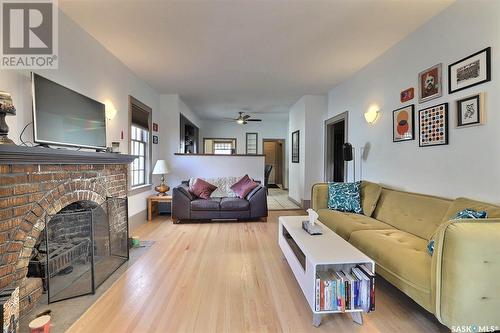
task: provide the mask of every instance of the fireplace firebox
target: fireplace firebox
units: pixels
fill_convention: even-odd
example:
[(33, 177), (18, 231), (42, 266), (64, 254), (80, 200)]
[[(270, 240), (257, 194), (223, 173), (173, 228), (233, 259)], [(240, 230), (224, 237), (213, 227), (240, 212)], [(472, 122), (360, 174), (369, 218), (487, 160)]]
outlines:
[(48, 304), (70, 298), (91, 294), (117, 269), (128, 260), (128, 237), (127, 200), (123, 198), (108, 198), (101, 204), (88, 200), (77, 201), (68, 205), (55, 214), (46, 216), (46, 227), (36, 244), (29, 264), (28, 277), (42, 277), (44, 289), (47, 293)]

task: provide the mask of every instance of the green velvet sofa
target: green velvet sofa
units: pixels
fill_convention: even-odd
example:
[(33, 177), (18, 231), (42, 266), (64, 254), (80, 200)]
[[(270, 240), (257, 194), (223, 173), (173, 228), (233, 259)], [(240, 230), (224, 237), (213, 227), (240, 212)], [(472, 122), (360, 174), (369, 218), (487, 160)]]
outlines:
[[(450, 328), (463, 325), (500, 326), (500, 207), (464, 198), (452, 200), (437, 197), (394, 190), (369, 182), (361, 182), (361, 197), (363, 214), (345, 213), (327, 209), (328, 183), (315, 184), (312, 189), (312, 208), (318, 212), (320, 221), (370, 257), (376, 262), (376, 272), (437, 317), (439, 321)], [(467, 208), (488, 211), (488, 218), (480, 220), (450, 220), (460, 211)], [(435, 248), (432, 257), (427, 250), (427, 245), (430, 239), (435, 239)]]

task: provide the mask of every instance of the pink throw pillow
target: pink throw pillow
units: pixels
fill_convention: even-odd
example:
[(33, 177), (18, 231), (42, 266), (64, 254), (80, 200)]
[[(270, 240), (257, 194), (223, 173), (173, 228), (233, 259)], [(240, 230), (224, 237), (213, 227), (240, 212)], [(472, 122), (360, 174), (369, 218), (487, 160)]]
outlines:
[(246, 175), (242, 178), (236, 183), (231, 186), (231, 190), (232, 190), (237, 194), (239, 198), (244, 198), (255, 188), (259, 185), (259, 184), (254, 181), (247, 175)]
[(189, 191), (197, 197), (204, 199), (209, 199), (211, 194), (217, 189), (217, 187), (197, 177), (189, 188)]

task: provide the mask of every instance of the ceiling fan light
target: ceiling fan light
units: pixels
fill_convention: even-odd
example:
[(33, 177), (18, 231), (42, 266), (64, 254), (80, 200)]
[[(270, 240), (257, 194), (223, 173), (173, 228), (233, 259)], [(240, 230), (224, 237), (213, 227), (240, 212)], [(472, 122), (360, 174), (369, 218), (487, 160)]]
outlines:
[(235, 121), (239, 124), (244, 124), (244, 120), (242, 119), (238, 119)]

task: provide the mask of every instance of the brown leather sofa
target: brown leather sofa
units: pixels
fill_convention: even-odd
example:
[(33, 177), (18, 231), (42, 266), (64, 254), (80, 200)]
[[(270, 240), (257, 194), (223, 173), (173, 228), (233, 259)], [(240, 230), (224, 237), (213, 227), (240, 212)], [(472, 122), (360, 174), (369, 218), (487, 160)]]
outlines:
[(204, 199), (198, 198), (189, 192), (187, 181), (173, 189), (172, 210), (172, 218), (175, 223), (191, 220), (233, 219), (240, 220), (254, 220), (259, 219), (265, 222), (268, 215), (266, 187), (260, 185), (250, 192), (244, 199), (232, 197), (215, 197), (208, 199)]

